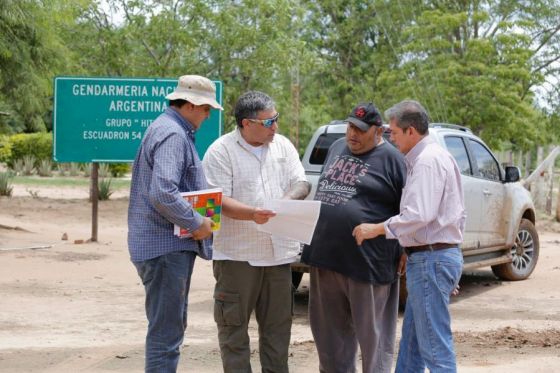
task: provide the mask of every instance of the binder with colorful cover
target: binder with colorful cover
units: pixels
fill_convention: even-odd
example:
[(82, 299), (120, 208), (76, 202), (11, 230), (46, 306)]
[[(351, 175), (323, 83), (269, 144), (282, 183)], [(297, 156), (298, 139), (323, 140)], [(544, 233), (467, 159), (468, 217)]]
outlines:
[[(216, 188), (214, 189), (208, 189), (190, 192), (184, 192), (180, 194), (195, 210), (203, 216), (211, 219), (214, 223), (212, 230), (216, 231), (220, 229), (221, 219), (222, 197), (222, 188)], [(175, 225), (174, 226), (174, 234), (180, 238), (186, 238), (192, 236), (188, 229)]]

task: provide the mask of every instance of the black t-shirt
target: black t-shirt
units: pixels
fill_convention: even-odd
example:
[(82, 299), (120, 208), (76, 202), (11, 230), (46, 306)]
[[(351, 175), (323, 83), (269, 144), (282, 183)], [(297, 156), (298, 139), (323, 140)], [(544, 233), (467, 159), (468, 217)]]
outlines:
[(353, 155), (347, 146), (345, 137), (336, 141), (329, 150), (318, 184), (315, 199), (322, 202), (320, 215), (311, 244), (305, 247), (302, 256), (302, 262), (334, 271), (359, 281), (380, 285), (391, 283), (397, 279), (396, 270), (401, 251), (397, 240), (388, 240), (383, 236), (364, 241), (359, 248), (352, 234), (353, 228), (362, 223), (380, 223), (399, 213), (399, 206), (406, 175), (406, 169), (403, 155), (393, 146), (386, 141), (365, 154)]

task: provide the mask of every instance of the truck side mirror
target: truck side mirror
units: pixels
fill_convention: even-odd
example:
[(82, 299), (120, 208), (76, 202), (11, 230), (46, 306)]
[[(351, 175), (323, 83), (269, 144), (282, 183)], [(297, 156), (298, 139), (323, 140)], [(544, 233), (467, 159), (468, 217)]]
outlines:
[(505, 182), (516, 182), (520, 180), (520, 170), (518, 167), (514, 166), (509, 166), (505, 167)]

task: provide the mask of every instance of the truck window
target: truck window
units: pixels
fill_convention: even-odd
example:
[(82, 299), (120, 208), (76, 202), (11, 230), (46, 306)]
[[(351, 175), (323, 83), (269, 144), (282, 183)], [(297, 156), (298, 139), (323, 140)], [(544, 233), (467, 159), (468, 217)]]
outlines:
[(333, 143), (338, 139), (346, 135), (344, 133), (326, 133), (319, 136), (316, 142), (312, 152), (309, 160), (310, 164), (321, 165), (324, 163), (328, 150)]
[(461, 174), (468, 175), (473, 175), (472, 170), (465, 146), (461, 137), (449, 136), (445, 136), (444, 140), (448, 150), (455, 159), (457, 163), (460, 170)]
[(500, 169), (498, 164), (494, 158), (488, 150), (481, 144), (475, 140), (469, 139), (470, 145), (472, 151), (477, 165), (480, 176), (486, 179), (496, 181), (500, 181)]

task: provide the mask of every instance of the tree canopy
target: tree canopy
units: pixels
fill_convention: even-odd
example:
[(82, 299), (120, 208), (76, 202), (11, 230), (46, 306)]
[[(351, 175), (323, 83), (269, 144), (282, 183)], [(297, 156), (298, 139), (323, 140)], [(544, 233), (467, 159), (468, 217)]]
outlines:
[(427, 107), (434, 121), (467, 125), (493, 147), (511, 146), (525, 150), (536, 143), (556, 141), (560, 134), (557, 123), (560, 111), (560, 92), (558, 86), (560, 71), (560, 0), (433, 0), (429, 1), (291, 0), (82, 0), (70, 2), (62, 0), (0, 0), (0, 132), (9, 133), (45, 131), (51, 128), (53, 76), (61, 75), (177, 77), (186, 73), (200, 74), (224, 82), (225, 124), (229, 128), (233, 127), (232, 108), (238, 95), (249, 89), (263, 90), (275, 98), (282, 116), (281, 129), (302, 147), (315, 128), (334, 119), (344, 119), (356, 103), (371, 100), (382, 110), (405, 98), (417, 99)]

